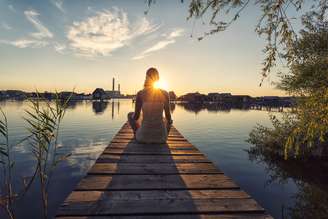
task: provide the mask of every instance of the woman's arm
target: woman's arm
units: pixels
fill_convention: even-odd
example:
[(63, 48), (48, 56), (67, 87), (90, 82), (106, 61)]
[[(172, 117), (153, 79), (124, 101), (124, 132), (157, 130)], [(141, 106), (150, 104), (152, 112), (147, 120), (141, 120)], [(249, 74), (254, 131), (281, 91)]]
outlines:
[(138, 92), (136, 98), (135, 110), (133, 118), (134, 120), (138, 120), (140, 116), (142, 105), (142, 98), (140, 92)]
[(170, 100), (169, 96), (167, 92), (165, 92), (165, 100), (164, 105), (165, 117), (168, 123), (168, 125), (171, 125), (173, 122), (172, 117), (171, 119), (170, 104)]

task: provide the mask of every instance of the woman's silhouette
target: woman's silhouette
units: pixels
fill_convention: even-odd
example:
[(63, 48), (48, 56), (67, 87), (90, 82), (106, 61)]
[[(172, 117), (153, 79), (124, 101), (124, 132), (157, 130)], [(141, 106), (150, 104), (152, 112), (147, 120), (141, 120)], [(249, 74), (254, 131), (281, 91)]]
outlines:
[[(153, 85), (159, 80), (159, 74), (156, 68), (149, 68), (146, 73), (146, 77), (144, 85), (144, 89), (139, 91), (136, 96), (135, 112), (130, 112), (128, 115), (128, 120), (134, 132), (137, 141), (144, 143), (165, 143), (167, 139), (168, 133), (173, 121), (171, 120), (170, 106), (169, 102), (170, 102), (168, 93), (164, 90), (157, 88)], [(163, 118), (163, 110), (165, 113), (165, 118)]]

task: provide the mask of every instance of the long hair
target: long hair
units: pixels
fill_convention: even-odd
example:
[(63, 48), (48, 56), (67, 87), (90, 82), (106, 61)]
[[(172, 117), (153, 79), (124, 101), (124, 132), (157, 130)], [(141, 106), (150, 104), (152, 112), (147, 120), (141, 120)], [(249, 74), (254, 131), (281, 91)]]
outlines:
[(159, 73), (157, 69), (152, 67), (148, 69), (146, 73), (146, 78), (144, 84), (144, 88), (152, 88), (155, 82), (159, 80)]

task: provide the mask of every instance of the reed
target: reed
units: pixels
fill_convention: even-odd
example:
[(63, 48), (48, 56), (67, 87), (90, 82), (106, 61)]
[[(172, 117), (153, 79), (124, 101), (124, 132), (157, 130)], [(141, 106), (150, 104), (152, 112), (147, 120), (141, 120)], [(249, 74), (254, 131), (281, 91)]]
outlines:
[(14, 163), (11, 158), (11, 146), (9, 142), (9, 138), (8, 121), (6, 116), (4, 112), (0, 109), (1, 114), (2, 118), (0, 120), (0, 131), (1, 137), (5, 140), (2, 142), (0, 142), (0, 163), (2, 171), (2, 176), (3, 180), (1, 182), (0, 203), (0, 207), (2, 207), (5, 211), (8, 217), (12, 219), (15, 218), (13, 205), (14, 203), (14, 194), (12, 186), (12, 171), (14, 164)]
[(26, 115), (24, 118), (27, 124), (28, 135), (21, 140), (14, 146), (20, 146), (24, 141), (28, 143), (36, 163), (32, 176), (27, 180), (23, 181), (24, 186), (17, 194), (13, 191), (12, 180), (14, 162), (11, 155), (11, 149), (14, 145), (11, 145), (9, 140), (8, 121), (6, 115), (1, 109), (0, 130), (1, 137), (5, 140), (0, 143), (0, 162), (2, 171), (3, 179), (1, 182), (0, 205), (3, 208), (10, 219), (15, 219), (15, 211), (14, 204), (17, 199), (24, 198), (33, 183), (38, 183), (40, 189), (42, 206), (41, 207), (42, 215), (45, 219), (49, 217), (48, 212), (48, 202), (49, 198), (48, 193), (53, 173), (59, 163), (67, 159), (71, 154), (61, 154), (58, 149), (59, 145), (58, 140), (62, 121), (65, 115), (68, 103), (71, 97), (64, 99), (57, 93), (54, 101), (50, 101), (43, 98), (38, 94), (38, 97), (33, 99), (29, 99), (30, 104), (28, 109), (24, 110)]
[(30, 182), (37, 179), (39, 183), (41, 195), (43, 214), (43, 218), (48, 218), (48, 192), (53, 172), (56, 167), (59, 163), (71, 155), (69, 154), (61, 155), (58, 151), (58, 139), (60, 130), (60, 126), (65, 114), (70, 97), (65, 100), (61, 99), (57, 92), (55, 101), (51, 102), (42, 98), (32, 99), (30, 101), (30, 108), (25, 111), (27, 116), (23, 119), (29, 124), (27, 129), (30, 135), (28, 139), (29, 144), (31, 147), (32, 153), (36, 162), (36, 166), (33, 177)]

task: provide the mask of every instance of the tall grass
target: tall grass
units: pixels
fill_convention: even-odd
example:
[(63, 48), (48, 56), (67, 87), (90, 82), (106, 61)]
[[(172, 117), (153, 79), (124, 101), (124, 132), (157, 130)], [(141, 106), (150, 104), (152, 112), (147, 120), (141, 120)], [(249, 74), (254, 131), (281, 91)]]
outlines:
[(53, 173), (55, 169), (61, 161), (65, 160), (71, 154), (61, 154), (58, 149), (59, 146), (58, 139), (60, 132), (61, 123), (65, 115), (68, 103), (71, 97), (64, 100), (57, 93), (56, 95), (55, 101), (52, 102), (43, 98), (39, 95), (34, 99), (29, 99), (30, 104), (28, 109), (26, 110), (24, 119), (27, 124), (28, 135), (19, 142), (16, 146), (23, 142), (27, 142), (35, 160), (36, 164), (32, 175), (29, 179), (24, 181), (23, 189), (17, 194), (13, 193), (12, 182), (12, 174), (14, 163), (11, 158), (11, 147), (9, 140), (8, 121), (5, 114), (2, 110), (1, 113), (2, 117), (0, 121), (0, 132), (1, 136), (4, 141), (0, 143), (0, 162), (2, 169), (2, 173), (4, 177), (2, 184), (0, 195), (0, 205), (11, 219), (15, 218), (15, 214), (14, 202), (19, 198), (23, 198), (33, 183), (37, 183), (40, 190), (41, 197), (40, 197), (42, 205), (40, 209), (42, 215), (45, 219), (49, 217), (48, 212), (48, 202), (49, 198), (48, 193)]
[(15, 218), (13, 205), (14, 201), (14, 195), (12, 187), (12, 169), (14, 164), (12, 160), (11, 159), (11, 148), (9, 142), (8, 120), (4, 112), (0, 109), (1, 114), (2, 118), (0, 120), (0, 132), (1, 136), (4, 141), (0, 143), (0, 163), (2, 171), (3, 180), (1, 182), (1, 190), (4, 192), (0, 192), (0, 205), (5, 211), (9, 218)]

